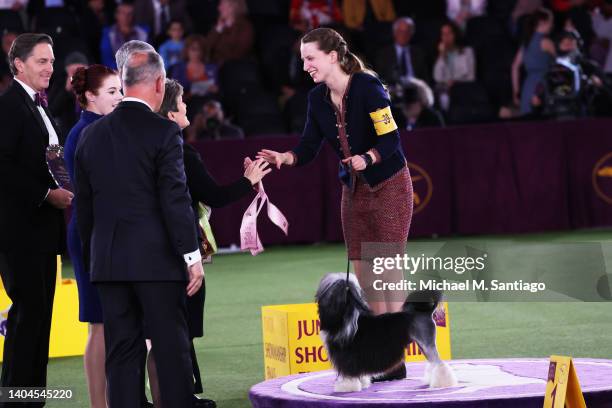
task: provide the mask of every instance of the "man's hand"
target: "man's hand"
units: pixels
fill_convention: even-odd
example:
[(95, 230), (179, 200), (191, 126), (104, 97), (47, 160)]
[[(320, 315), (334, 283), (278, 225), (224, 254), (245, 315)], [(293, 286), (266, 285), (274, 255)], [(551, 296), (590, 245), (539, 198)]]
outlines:
[(70, 206), (74, 195), (73, 193), (67, 190), (60, 188), (50, 190), (47, 196), (46, 201), (54, 207), (60, 209), (65, 209)]
[(195, 262), (194, 264), (188, 267), (189, 278), (189, 282), (187, 286), (187, 296), (193, 296), (201, 288), (204, 277), (204, 270), (201, 262)]

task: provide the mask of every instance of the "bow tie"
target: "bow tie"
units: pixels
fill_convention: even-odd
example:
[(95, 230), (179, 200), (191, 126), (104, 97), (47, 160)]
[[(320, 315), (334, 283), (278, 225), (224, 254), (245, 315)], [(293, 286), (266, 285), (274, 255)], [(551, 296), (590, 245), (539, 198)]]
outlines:
[(43, 108), (47, 108), (48, 106), (48, 101), (47, 96), (45, 93), (41, 92), (40, 93), (36, 93), (35, 96), (34, 101), (37, 106), (42, 106)]

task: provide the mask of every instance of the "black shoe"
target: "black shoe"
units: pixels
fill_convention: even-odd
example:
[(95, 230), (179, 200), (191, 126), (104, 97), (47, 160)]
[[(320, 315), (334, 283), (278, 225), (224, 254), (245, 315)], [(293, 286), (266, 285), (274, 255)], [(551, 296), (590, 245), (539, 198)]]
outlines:
[(372, 377), (371, 382), (382, 382), (387, 381), (400, 380), (405, 379), (407, 374), (405, 365), (403, 363), (391, 371)]
[(193, 407), (214, 408), (218, 407), (217, 406), (216, 402), (210, 399), (205, 399), (203, 398), (201, 399), (194, 395), (193, 398)]

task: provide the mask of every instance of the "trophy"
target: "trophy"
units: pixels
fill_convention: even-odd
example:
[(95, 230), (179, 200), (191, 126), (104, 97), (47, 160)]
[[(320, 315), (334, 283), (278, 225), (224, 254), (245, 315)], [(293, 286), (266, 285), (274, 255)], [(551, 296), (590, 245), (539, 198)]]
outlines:
[(66, 165), (64, 158), (64, 148), (60, 145), (55, 144), (53, 145), (49, 145), (46, 150), (46, 161), (51, 175), (58, 187), (65, 189), (73, 193), (74, 191)]

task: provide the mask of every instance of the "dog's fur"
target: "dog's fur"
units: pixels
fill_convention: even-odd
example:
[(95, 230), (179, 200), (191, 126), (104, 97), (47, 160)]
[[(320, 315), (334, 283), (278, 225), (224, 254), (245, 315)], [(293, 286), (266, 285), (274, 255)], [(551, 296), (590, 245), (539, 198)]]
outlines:
[(408, 295), (401, 312), (373, 315), (365, 299), (356, 277), (351, 273), (347, 287), (345, 274), (336, 273), (324, 276), (320, 282), (316, 297), (321, 327), (321, 335), (331, 361), (339, 376), (334, 389), (339, 392), (359, 391), (370, 386), (370, 376), (383, 373), (397, 367), (398, 363), (404, 359), (404, 350), (411, 341), (415, 341), (424, 353), (429, 363), (424, 380), (432, 387), (445, 387), (457, 385), (457, 381), (450, 367), (440, 360), (435, 341), (436, 328), (432, 315), (441, 298), (441, 291), (414, 292)]

